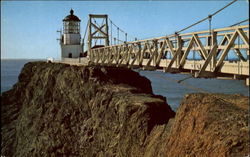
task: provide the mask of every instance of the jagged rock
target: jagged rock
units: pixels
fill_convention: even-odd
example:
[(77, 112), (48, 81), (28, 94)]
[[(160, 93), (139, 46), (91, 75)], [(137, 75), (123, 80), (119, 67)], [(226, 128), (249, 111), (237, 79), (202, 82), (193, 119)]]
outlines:
[(117, 156), (143, 156), (145, 147), (145, 140), (155, 126), (167, 123), (175, 114), (167, 104), (164, 97), (153, 95), (150, 81), (131, 70), (124, 68), (98, 67), (90, 66), (85, 67), (81, 66), (73, 66), (61, 64), (38, 62), (33, 62), (25, 65), (19, 77), (19, 81), (10, 91), (3, 93), (1, 98), (2, 112), (1, 123), (2, 121), (2, 155), (11, 156)]
[(249, 129), (248, 122), (249, 118), (248, 109), (249, 98), (245, 96), (237, 95), (215, 94), (210, 94), (199, 93), (195, 94), (189, 94), (183, 99), (182, 103), (177, 112), (174, 124), (173, 125), (168, 139), (165, 146), (166, 150), (165, 149), (166, 155), (164, 156), (171, 157), (175, 156), (184, 157), (186, 156), (193, 157), (244, 157), (250, 155), (249, 148)]

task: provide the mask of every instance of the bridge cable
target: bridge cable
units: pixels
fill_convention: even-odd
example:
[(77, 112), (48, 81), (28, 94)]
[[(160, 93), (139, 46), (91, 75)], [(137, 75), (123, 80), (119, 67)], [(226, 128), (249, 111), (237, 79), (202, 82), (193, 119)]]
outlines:
[[(187, 88), (197, 91), (201, 93), (209, 94), (212, 93), (207, 90), (205, 90), (201, 88), (196, 87), (186, 83), (179, 83), (182, 85), (186, 87)], [(175, 82), (176, 84), (176, 81), (178, 84), (178, 81), (177, 81), (176, 80), (169, 77), (165, 77), (157, 74), (152, 74), (159, 78), (162, 78), (168, 81)], [(214, 99), (225, 102), (226, 103), (230, 102), (229, 101), (223, 98), (219, 97), (218, 97), (215, 95), (211, 95)]]
[[(118, 42), (125, 42), (125, 41), (119, 39), (119, 31), (124, 32), (125, 33), (125, 37), (127, 33), (124, 32), (124, 31), (122, 31), (119, 27), (116, 27), (116, 25), (114, 25), (114, 23), (110, 20), (110, 23), (111, 23), (111, 34), (109, 35), (111, 37), (111, 41), (114, 40), (115, 43), (114, 44), (116, 45), (116, 43), (118, 44)], [(117, 28), (117, 37), (116, 38), (115, 37), (113, 38), (113, 32), (112, 31), (113, 29), (112, 29), (112, 25), (114, 25), (115, 27)], [(117, 41), (117, 42), (116, 42)]]
[(162, 76), (157, 74), (154, 74), (156, 77), (165, 79), (166, 80), (176, 83), (181, 84), (181, 85), (193, 90), (203, 93), (209, 93), (209, 92), (205, 90), (191, 85), (186, 83), (181, 82), (190, 78), (192, 78), (192, 76), (188, 76), (183, 79), (179, 80), (178, 81), (169, 77)]
[(193, 77), (192, 75), (187, 77), (186, 77), (183, 79), (177, 81), (177, 83), (181, 83), (183, 81)]
[[(126, 42), (122, 40), (118, 40), (118, 39), (114, 37), (113, 39), (120, 42)], [(112, 36), (110, 35), (109, 35), (110, 37)]]
[(242, 21), (241, 21), (232, 25), (228, 26), (230, 27), (237, 26), (235, 25), (240, 25), (242, 23), (249, 21), (249, 19), (247, 19)]
[[(203, 88), (196, 87), (186, 83), (179, 83), (184, 86), (185, 86), (185, 87), (190, 89), (195, 90), (201, 93), (209, 94), (212, 93), (207, 90), (201, 89)], [(176, 81), (176, 80), (169, 77), (165, 77), (157, 74), (155, 74), (156, 77), (165, 79), (165, 80), (173, 82), (177, 82), (178, 83), (178, 81)], [(222, 101), (228, 103), (228, 100), (224, 99), (225, 98), (218, 97), (214, 95), (211, 95), (214, 99)]]
[(176, 34), (177, 34), (184, 31), (185, 30), (186, 30), (204, 21), (210, 18), (212, 18), (212, 16), (214, 16), (223, 10), (231, 5), (238, 0), (234, 0), (222, 8), (212, 14), (211, 14), (207, 17), (189, 26), (180, 30), (181, 31), (177, 31)]

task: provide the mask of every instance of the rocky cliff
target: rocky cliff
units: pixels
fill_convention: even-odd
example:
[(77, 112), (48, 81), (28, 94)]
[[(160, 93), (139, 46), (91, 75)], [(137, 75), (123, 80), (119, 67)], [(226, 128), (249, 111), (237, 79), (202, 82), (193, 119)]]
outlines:
[(245, 157), (250, 154), (249, 135), (249, 122), (248, 124), (249, 116), (248, 108), (249, 102), (249, 97), (238, 95), (212, 94), (203, 94), (192, 94), (188, 95), (183, 99), (182, 103), (177, 112), (176, 118), (171, 130), (170, 135), (166, 142), (166, 153), (168, 157), (176, 156), (177, 153), (178, 156), (201, 157)]
[(167, 123), (170, 117), (174, 117), (175, 113), (171, 109), (166, 103), (166, 99), (161, 96), (153, 95), (151, 86), (149, 80), (135, 72), (125, 68), (91, 67), (82, 67), (58, 64), (39, 62), (26, 64), (19, 77), (19, 81), (10, 91), (3, 93), (1, 102), (2, 110), (2, 154), (9, 156), (94, 156), (143, 156), (145, 145), (145, 140), (155, 126)]
[(18, 83), (14, 85), (12, 90), (5, 92), (1, 95), (1, 108), (2, 140), (1, 144), (2, 150), (1, 155), (10, 156), (85, 156), (91, 157), (134, 156), (146, 156), (150, 157), (159, 156), (179, 157), (186, 156), (227, 156), (246, 155), (249, 147), (248, 138), (248, 115), (247, 108), (248, 98), (236, 95), (232, 96), (213, 94), (191, 94), (184, 99), (174, 119), (175, 114), (168, 105), (164, 97), (153, 94), (150, 81), (146, 78), (131, 70), (124, 68), (118, 68), (91, 66), (73, 66), (55, 63), (33, 62), (25, 65), (19, 77)]

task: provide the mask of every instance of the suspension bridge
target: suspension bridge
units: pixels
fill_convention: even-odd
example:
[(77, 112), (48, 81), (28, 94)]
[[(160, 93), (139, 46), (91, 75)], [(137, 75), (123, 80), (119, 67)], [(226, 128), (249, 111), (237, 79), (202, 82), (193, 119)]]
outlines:
[[(144, 70), (158, 70), (160, 69), (165, 72), (176, 73), (189, 73), (196, 77), (203, 77), (207, 78), (218, 77), (228, 77), (236, 79), (245, 79), (248, 86), (249, 84), (249, 25), (240, 25), (240, 24), (250, 20), (248, 19), (227, 27), (214, 29), (211, 29), (211, 18), (238, 0), (235, 0), (212, 14), (210, 14), (205, 18), (185, 28), (170, 35), (148, 39), (139, 40), (135, 37), (129, 37), (133, 40), (128, 42), (128, 33), (119, 27), (106, 15), (96, 15), (90, 14), (88, 24), (84, 35), (83, 42), (88, 31), (87, 48), (88, 46), (87, 55), (89, 64), (111, 66), (121, 67), (125, 66), (131, 68), (140, 68)], [(180, 33), (206, 20), (209, 20), (209, 29), (202, 31), (186, 33)], [(231, 60), (227, 58), (230, 53), (236, 54), (237, 58), (236, 60)], [(98, 20), (103, 22), (98, 24)], [(123, 34), (124, 40), (121, 40)], [(98, 39), (100, 43), (98, 45)]]

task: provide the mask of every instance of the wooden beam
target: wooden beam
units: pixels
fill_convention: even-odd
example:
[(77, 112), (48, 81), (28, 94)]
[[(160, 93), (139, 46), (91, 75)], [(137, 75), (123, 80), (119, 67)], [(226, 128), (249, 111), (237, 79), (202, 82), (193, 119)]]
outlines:
[(96, 52), (92, 50), (92, 51), (90, 55), (90, 59), (93, 63), (96, 58), (95, 55)]
[[(99, 32), (99, 29), (102, 30), (102, 29), (105, 25), (106, 24), (103, 25), (97, 30), (96, 31), (92, 33), (92, 37), (93, 36), (98, 32)], [(104, 32), (103, 31), (103, 33), (104, 33)]]
[(106, 39), (106, 37), (102, 36), (93, 36), (92, 39)]
[(194, 36), (193, 36), (190, 41), (187, 47), (187, 48), (184, 53), (180, 61), (180, 63), (179, 68), (184, 65), (186, 58), (188, 55), (190, 51), (190, 49), (191, 49), (194, 42)]
[(229, 42), (230, 39), (232, 35), (230, 34), (226, 34), (225, 36), (228, 42)]
[(136, 53), (136, 54), (134, 59), (132, 60), (131, 64), (132, 66), (137, 59), (139, 63), (141, 51), (141, 45), (140, 44), (136, 44), (138, 45), (138, 51), (134, 53)]
[(156, 64), (157, 60), (158, 55), (159, 57), (158, 48), (158, 42), (156, 39), (154, 42), (154, 55), (155, 53), (153, 60), (154, 62), (152, 63), (156, 65), (154, 66), (159, 66)]
[(164, 52), (166, 46), (166, 42), (162, 42), (162, 44), (159, 51), (160, 51), (156, 61), (156, 65), (159, 65), (160, 62)]
[(234, 49), (234, 51), (240, 60), (246, 61), (246, 60), (242, 54), (239, 49)]
[(245, 33), (244, 33), (242, 29), (237, 29), (237, 31), (241, 38), (244, 42), (247, 46), (248, 45), (249, 48), (249, 39)]
[[(168, 72), (170, 71), (173, 64), (176, 60), (178, 55), (178, 53), (182, 52), (181, 51), (181, 47), (180, 46), (172, 58), (169, 64), (166, 69), (167, 73)], [(179, 68), (180, 68), (180, 67), (179, 66)]]
[(110, 65), (113, 61), (114, 59), (115, 58), (111, 56), (113, 56), (113, 51), (112, 47), (108, 48), (107, 48), (109, 52), (108, 55), (109, 53), (108, 58), (108, 62)]
[[(149, 60), (147, 64), (147, 66), (151, 66), (150, 65), (153, 59), (154, 63), (156, 61), (154, 59), (157, 54), (157, 41), (153, 41), (153, 45), (149, 45), (148, 43), (149, 50), (151, 55)], [(154, 50), (153, 52), (151, 46), (153, 46)]]
[(105, 49), (102, 50), (104, 51), (100, 54), (101, 56), (101, 63), (104, 64), (105, 62), (105, 58), (107, 54), (106, 53), (107, 50)]
[(217, 45), (213, 45), (213, 46), (210, 53), (209, 54), (206, 59), (205, 62), (202, 66), (202, 67), (198, 73), (198, 76), (196, 77), (200, 77), (205, 71), (205, 70), (210, 62), (212, 61), (213, 56), (215, 56), (217, 51), (217, 47), (219, 47)]
[(176, 64), (177, 68), (180, 64), (180, 62), (182, 55), (182, 51), (184, 42), (183, 41), (181, 37), (181, 36), (178, 35), (177, 38), (177, 47), (181, 49), (179, 49), (175, 52), (179, 54), (177, 54)]
[(115, 59), (117, 65), (119, 62), (120, 57), (121, 47), (115, 46), (114, 48), (116, 52), (115, 56), (116, 55)]
[(227, 46), (221, 55), (216, 65), (216, 67), (214, 71), (218, 71), (218, 70), (220, 67), (222, 63), (229, 51), (232, 46), (233, 45), (238, 33), (236, 32), (238, 31), (235, 31), (229, 42)]
[[(212, 56), (211, 62), (212, 70), (216, 67), (216, 63), (217, 59), (216, 60), (218, 49), (217, 40), (217, 31), (216, 33), (213, 29), (211, 34), (212, 36), (211, 35), (212, 44), (211, 42), (212, 46), (216, 46), (215, 45), (217, 46), (216, 48), (215, 55)], [(213, 51), (211, 50), (209, 53), (210, 53)]]
[(127, 62), (124, 62), (128, 65), (129, 64), (131, 52), (133, 51), (133, 45), (128, 46), (130, 47), (129, 51), (127, 51), (127, 55), (125, 61)]
[(200, 48), (201, 52), (203, 58), (206, 59), (208, 55), (201, 42), (198, 36), (196, 35), (198, 34), (195, 34), (193, 35), (196, 43), (199, 48)]
[(145, 44), (143, 47), (143, 49), (141, 55), (140, 62), (139, 60), (139, 65), (142, 66), (144, 55), (147, 48)]
[(92, 18), (107, 18), (109, 16), (105, 14), (104, 15), (100, 14), (99, 14), (89, 14), (89, 17)]
[(99, 50), (95, 50), (97, 51), (96, 54), (97, 54), (96, 57), (96, 63), (98, 63), (100, 59), (100, 51), (102, 51), (102, 49), (97, 49)]
[(166, 38), (166, 43), (168, 47), (170, 50), (171, 55), (174, 56), (175, 55), (175, 51), (174, 51), (172, 42), (170, 42), (169, 38)]
[[(96, 24), (91, 23), (91, 24), (96, 30), (97, 31), (104, 35), (106, 38), (107, 34), (108, 33), (103, 32), (100, 28), (95, 25)], [(93, 32), (92, 37), (94, 34)], [(104, 23), (104, 25), (105, 25), (105, 24)]]
[(123, 60), (125, 60), (125, 62), (128, 54), (128, 52), (129, 52), (131, 47), (129, 47), (126, 43), (123, 48), (124, 49), (125, 49), (122, 54), (122, 57), (119, 63), (120, 64), (122, 64)]

